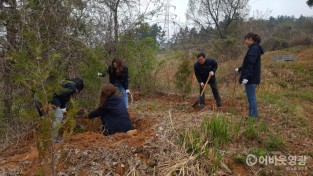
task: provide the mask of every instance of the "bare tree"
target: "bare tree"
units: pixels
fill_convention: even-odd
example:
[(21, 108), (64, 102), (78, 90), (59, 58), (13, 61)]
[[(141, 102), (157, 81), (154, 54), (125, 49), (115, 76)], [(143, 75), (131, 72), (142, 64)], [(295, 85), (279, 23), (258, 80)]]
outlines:
[(116, 43), (118, 40), (119, 35), (118, 34), (119, 25), (118, 20), (118, 10), (121, 0), (115, 0), (117, 1), (110, 0), (112, 1), (108, 0), (104, 0), (106, 1), (103, 1), (108, 8), (109, 8), (113, 15), (114, 37), (114, 42)]
[(250, 0), (189, 0), (187, 18), (193, 21), (197, 25), (202, 27), (207, 28), (213, 25), (217, 31), (220, 38), (225, 38), (228, 29), (230, 25), (237, 20), (243, 17), (247, 11), (247, 5)]
[(142, 0), (96, 0), (88, 2), (88, 7), (85, 13), (90, 15), (89, 20), (89, 24), (92, 31), (89, 37), (92, 41), (89, 41), (89, 43), (101, 43), (105, 45), (109, 51), (116, 51), (116, 44), (118, 43), (121, 34), (126, 34), (130, 33), (136, 28), (143, 22), (147, 19), (149, 19), (158, 12), (163, 5), (163, 1), (153, 0), (144, 1)]
[(307, 0), (307, 4), (310, 8), (311, 7), (313, 6), (313, 0)]

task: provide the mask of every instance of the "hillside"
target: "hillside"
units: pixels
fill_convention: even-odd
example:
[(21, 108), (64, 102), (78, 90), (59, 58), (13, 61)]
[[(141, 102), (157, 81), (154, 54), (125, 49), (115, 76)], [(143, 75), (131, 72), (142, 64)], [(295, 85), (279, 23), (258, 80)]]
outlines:
[[(286, 176), (301, 175), (309, 175), (313, 173), (313, 115), (313, 46), (309, 47), (299, 47), (266, 53), (262, 58), (262, 82), (257, 91), (257, 95), (260, 117), (257, 121), (246, 119), (247, 105), (242, 86), (237, 84), (234, 92), (234, 80), (235, 76), (231, 71), (235, 65), (241, 64), (241, 60), (224, 62), (220, 64), (218, 73), (219, 85), (224, 107), (220, 109), (215, 108), (209, 89), (207, 95), (208, 102), (206, 108), (198, 110), (191, 107), (197, 96), (196, 86), (192, 89), (194, 93), (186, 98), (170, 94), (145, 95), (139, 92), (134, 92), (129, 112), (132, 120), (137, 130), (137, 134), (118, 134), (110, 136), (104, 136), (99, 132), (100, 122), (96, 120), (77, 119), (87, 127), (85, 131), (66, 137), (64, 143), (54, 144), (54, 161), (57, 167), (55, 169), (57, 175), (133, 175), (226, 175), (282, 175)], [(29, 130), (24, 136), (16, 139), (14, 144), (6, 147), (0, 152), (0, 175), (34, 175), (39, 174), (39, 160), (36, 148), (36, 134)], [(271, 156), (279, 157), (281, 163), (285, 156), (286, 164), (278, 163), (257, 164), (253, 166), (247, 166), (246, 158), (251, 153), (259, 158)], [(272, 56), (294, 54), (298, 59), (294, 62), (275, 62), (271, 61)], [(297, 156), (295, 163), (287, 164), (292, 160), (291, 156)], [(307, 161), (301, 164), (300, 157), (307, 157)]]

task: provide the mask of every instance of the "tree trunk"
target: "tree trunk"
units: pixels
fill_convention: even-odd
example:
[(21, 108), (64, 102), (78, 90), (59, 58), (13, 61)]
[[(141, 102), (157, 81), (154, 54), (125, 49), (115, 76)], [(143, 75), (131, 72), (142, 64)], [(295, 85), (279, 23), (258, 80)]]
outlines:
[[(6, 46), (6, 50), (7, 50), (9, 54), (11, 49), (12, 50), (16, 48), (16, 38), (18, 30), (17, 29), (17, 24), (19, 21), (19, 16), (18, 14), (16, 0), (12, 0), (11, 2), (10, 0), (10, 7), (5, 8), (6, 14), (9, 14), (7, 18), (5, 20), (6, 36), (7, 42)], [(3, 112), (4, 117), (9, 118), (11, 118), (13, 114), (12, 113), (12, 108), (13, 100), (12, 96), (13, 92), (13, 87), (12, 82), (10, 78), (10, 62), (4, 58), (8, 56), (4, 55), (2, 64), (2, 68), (3, 74), (2, 72), (3, 80), (3, 95), (4, 93), (3, 103), (4, 107)]]
[(118, 7), (117, 9), (118, 4), (117, 2), (116, 7), (114, 13), (114, 44), (116, 45), (118, 42), (119, 33), (118, 35), (119, 28), (118, 19), (118, 13), (117, 11)]
[(104, 2), (109, 8), (111, 11), (113, 15), (113, 28), (114, 34), (113, 41), (109, 41), (112, 42), (114, 46), (113, 45), (114, 51), (118, 42), (119, 36), (119, 31), (118, 14), (118, 8), (120, 4), (119, 5), (120, 1), (121, 0), (117, 0), (117, 2), (113, 3), (111, 3), (107, 1)]

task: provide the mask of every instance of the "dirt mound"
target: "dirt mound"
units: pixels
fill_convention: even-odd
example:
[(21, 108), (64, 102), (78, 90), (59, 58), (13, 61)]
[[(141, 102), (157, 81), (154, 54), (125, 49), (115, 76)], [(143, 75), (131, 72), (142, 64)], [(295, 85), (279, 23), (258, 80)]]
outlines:
[[(130, 111), (130, 116), (136, 130), (132, 134), (120, 133), (108, 136), (104, 136), (101, 131), (101, 123), (99, 119), (90, 120), (86, 119), (78, 119), (79, 123), (84, 126), (86, 131), (82, 133), (78, 133), (64, 138), (64, 143), (54, 144), (55, 151), (58, 153), (67, 153), (69, 155), (70, 151), (74, 150), (76, 160), (84, 155), (87, 151), (88, 155), (101, 155), (100, 153), (106, 151), (114, 151), (118, 149), (121, 153), (124, 149), (124, 152), (135, 151), (138, 158), (145, 158), (145, 154), (136, 149), (140, 148), (149, 139), (155, 137), (155, 133), (153, 127), (157, 120), (152, 118), (140, 118), (135, 111)], [(0, 153), (0, 174), (10, 173), (26, 175), (32, 175), (38, 171), (39, 165), (39, 157), (36, 145), (36, 137), (34, 132), (31, 132), (13, 146), (8, 147)], [(117, 163), (113, 163), (112, 167), (116, 174), (117, 173), (123, 174), (127, 168), (127, 164)], [(57, 165), (58, 170), (63, 170), (71, 165), (67, 162), (59, 162)], [(86, 161), (86, 166), (90, 164), (88, 159)], [(82, 170), (80, 174), (84, 173)], [(101, 148), (101, 152), (99, 152)]]

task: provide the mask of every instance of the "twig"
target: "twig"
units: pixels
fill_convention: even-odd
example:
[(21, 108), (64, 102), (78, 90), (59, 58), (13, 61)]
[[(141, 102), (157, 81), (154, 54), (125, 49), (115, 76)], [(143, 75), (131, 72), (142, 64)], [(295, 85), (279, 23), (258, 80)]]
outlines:
[(135, 176), (136, 174), (136, 166), (134, 166), (127, 174), (126, 176), (132, 176), (130, 175)]
[(174, 125), (172, 119), (171, 110), (169, 110), (169, 116), (172, 128), (175, 133), (177, 134), (179, 133), (175, 130)]

